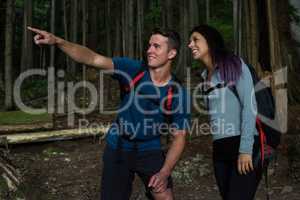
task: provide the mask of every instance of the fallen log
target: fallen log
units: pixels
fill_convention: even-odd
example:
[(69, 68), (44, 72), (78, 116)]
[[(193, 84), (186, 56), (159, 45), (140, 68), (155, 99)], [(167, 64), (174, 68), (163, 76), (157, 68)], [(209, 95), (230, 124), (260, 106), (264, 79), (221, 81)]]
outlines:
[(107, 131), (108, 129), (107, 125), (106, 126), (94, 128), (76, 129), (61, 130), (51, 131), (35, 132), (29, 133), (18, 133), (14, 134), (2, 135), (0, 137), (0, 145), (2, 145), (6, 146), (9, 144), (19, 144), (30, 143), (41, 142), (50, 141), (65, 140), (79, 138), (94, 136), (104, 135)]
[(19, 133), (36, 132), (48, 131), (53, 130), (53, 126), (52, 123), (34, 123), (36, 124), (31, 124), (13, 125), (0, 125), (0, 135), (5, 135)]

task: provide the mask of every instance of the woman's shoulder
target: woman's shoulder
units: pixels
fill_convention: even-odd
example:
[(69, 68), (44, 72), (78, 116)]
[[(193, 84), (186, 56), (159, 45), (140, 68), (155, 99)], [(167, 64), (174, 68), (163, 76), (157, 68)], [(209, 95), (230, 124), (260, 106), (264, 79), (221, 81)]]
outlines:
[(241, 75), (244, 76), (250, 76), (248, 75), (252, 76), (251, 75), (248, 64), (247, 63), (242, 57), (239, 57), (239, 59), (241, 63), (241, 73), (242, 71)]

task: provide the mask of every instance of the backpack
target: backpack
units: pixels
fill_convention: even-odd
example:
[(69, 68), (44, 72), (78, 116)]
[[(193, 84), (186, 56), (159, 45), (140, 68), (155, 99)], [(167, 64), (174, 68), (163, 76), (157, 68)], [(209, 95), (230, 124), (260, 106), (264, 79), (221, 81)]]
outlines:
[[(257, 111), (258, 115), (256, 118), (256, 128), (259, 134), (260, 152), (260, 156), (261, 164), (263, 165), (265, 160), (268, 160), (273, 158), (276, 149), (280, 143), (281, 137), (281, 132), (272, 127), (267, 123), (259, 116), (262, 116), (272, 120), (274, 120), (276, 111), (275, 108), (275, 104), (271, 89), (271, 88), (267, 86), (261, 81), (256, 72), (253, 66), (247, 64), (249, 70), (252, 78), (254, 87), (260, 89), (257, 91), (255, 91), (255, 96), (257, 104)], [(241, 103), (239, 95), (235, 86), (229, 86), (229, 87), (238, 99)]]
[[(266, 199), (269, 200), (270, 198), (269, 193), (268, 170), (268, 166), (271, 161), (276, 158), (276, 149), (280, 143), (281, 137), (281, 132), (275, 129), (268, 124), (263, 121), (260, 116), (268, 117), (266, 118), (273, 120), (275, 119), (276, 108), (273, 95), (270, 87), (266, 86), (259, 78), (253, 66), (249, 64), (247, 64), (249, 70), (252, 78), (254, 87), (260, 89), (257, 91), (255, 91), (255, 96), (257, 104), (257, 111), (258, 115), (256, 118), (256, 128), (259, 134), (259, 146), (260, 146), (258, 155), (253, 158), (253, 162), (255, 166), (261, 165), (262, 170), (265, 177), (266, 195)], [(235, 86), (229, 86), (229, 87), (238, 99), (241, 104), (241, 102), (237, 90)]]

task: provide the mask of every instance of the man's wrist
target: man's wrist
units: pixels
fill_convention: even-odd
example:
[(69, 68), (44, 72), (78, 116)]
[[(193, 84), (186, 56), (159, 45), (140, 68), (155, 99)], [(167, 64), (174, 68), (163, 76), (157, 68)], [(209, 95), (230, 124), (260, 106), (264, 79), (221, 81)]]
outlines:
[(56, 36), (55, 35), (54, 41), (54, 45), (58, 45), (57, 46), (62, 44), (63, 43), (63, 39)]
[(171, 174), (172, 170), (170, 169), (164, 168), (163, 167), (160, 171), (161, 174), (167, 177), (169, 177)]

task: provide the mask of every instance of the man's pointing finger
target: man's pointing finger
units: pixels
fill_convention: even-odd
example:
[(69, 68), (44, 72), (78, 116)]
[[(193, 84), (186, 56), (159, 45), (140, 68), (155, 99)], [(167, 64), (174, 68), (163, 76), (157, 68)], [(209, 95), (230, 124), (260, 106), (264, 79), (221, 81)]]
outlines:
[(28, 26), (27, 29), (29, 29), (29, 30), (38, 34), (43, 34), (43, 31), (38, 29), (34, 28)]

